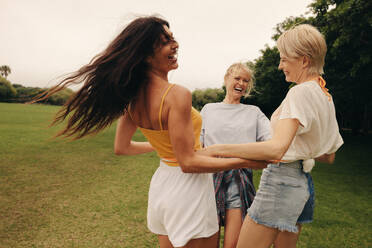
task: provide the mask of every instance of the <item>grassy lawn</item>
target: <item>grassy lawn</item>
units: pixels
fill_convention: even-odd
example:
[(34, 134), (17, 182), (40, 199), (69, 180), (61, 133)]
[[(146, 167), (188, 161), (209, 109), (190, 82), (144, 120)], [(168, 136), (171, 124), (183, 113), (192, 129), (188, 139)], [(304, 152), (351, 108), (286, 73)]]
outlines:
[[(0, 247), (157, 247), (157, 238), (147, 230), (146, 223), (147, 194), (150, 179), (158, 164), (158, 159), (154, 153), (138, 156), (120, 157), (113, 155), (114, 126), (97, 136), (73, 142), (51, 138), (59, 128), (47, 128), (58, 107), (37, 105), (28, 105), (0, 103)], [(367, 157), (372, 150), (372, 137), (353, 137), (345, 135), (345, 144), (338, 153), (335, 165), (318, 164), (312, 172), (316, 189), (316, 209), (314, 223), (305, 225), (297, 247), (372, 247), (371, 219), (372, 201), (371, 195), (372, 185), (372, 164)], [(255, 174), (255, 185), (258, 185), (260, 172)], [(136, 133), (135, 140), (143, 140), (141, 133)]]

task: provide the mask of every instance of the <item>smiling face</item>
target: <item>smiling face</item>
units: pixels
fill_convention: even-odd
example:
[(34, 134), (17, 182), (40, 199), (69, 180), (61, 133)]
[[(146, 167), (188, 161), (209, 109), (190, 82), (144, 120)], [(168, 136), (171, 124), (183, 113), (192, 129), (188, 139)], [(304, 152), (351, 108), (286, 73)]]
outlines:
[(291, 58), (286, 56), (281, 53), (280, 54), (280, 62), (278, 68), (280, 70), (282, 70), (285, 75), (285, 80), (288, 82), (300, 83), (301, 82), (303, 77), (304, 77), (304, 62), (305, 58), (303, 57), (295, 58)]
[(230, 99), (232, 102), (230, 103), (236, 102), (240, 102), (240, 98), (245, 95), (249, 84), (251, 80), (251, 76), (248, 72), (243, 69), (239, 68), (237, 68), (234, 70), (225, 77), (226, 97), (226, 99)]
[(155, 47), (154, 55), (148, 58), (147, 60), (153, 70), (163, 73), (167, 73), (171, 70), (178, 68), (177, 57), (178, 47), (179, 47), (177, 42), (174, 38), (172, 33), (166, 25), (163, 26), (165, 32), (168, 36), (162, 35), (160, 44), (156, 49)]

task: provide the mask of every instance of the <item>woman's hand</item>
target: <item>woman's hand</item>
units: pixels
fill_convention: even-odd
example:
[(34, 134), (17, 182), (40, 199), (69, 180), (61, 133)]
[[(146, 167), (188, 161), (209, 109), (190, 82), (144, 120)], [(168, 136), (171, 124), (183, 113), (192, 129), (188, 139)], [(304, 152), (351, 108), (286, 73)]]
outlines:
[[(240, 159), (242, 162), (243, 163), (242, 168), (260, 169), (266, 168), (269, 163), (268, 161), (260, 161), (244, 159)], [(210, 150), (207, 149), (210, 147), (199, 150), (196, 151), (197, 154), (200, 155), (211, 157), (214, 157), (210, 151)]]
[(211, 149), (205, 148), (203, 148), (199, 150), (194, 151), (199, 155), (201, 155), (211, 157), (216, 157), (218, 156), (213, 156), (212, 151), (211, 153)]
[(250, 160), (244, 159), (246, 162), (247, 166), (246, 166), (247, 168), (256, 169), (263, 169), (267, 167), (268, 163), (267, 161), (262, 161)]
[[(218, 152), (223, 145), (214, 144), (216, 145), (212, 145), (205, 148), (203, 148), (202, 152), (201, 150), (201, 155), (203, 155), (213, 157), (226, 157), (221, 154), (222, 155), (218, 155)], [(228, 157), (232, 157), (230, 156), (225, 156)]]

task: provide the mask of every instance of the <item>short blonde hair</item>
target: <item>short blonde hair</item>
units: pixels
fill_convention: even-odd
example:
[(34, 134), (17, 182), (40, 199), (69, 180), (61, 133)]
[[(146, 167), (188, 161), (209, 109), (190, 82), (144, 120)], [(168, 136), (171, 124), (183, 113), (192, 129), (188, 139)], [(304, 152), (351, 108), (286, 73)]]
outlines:
[(250, 79), (248, 83), (246, 95), (245, 93), (246, 98), (249, 95), (253, 89), (254, 85), (254, 76), (253, 72), (246, 64), (239, 62), (240, 63), (235, 63), (230, 66), (229, 67), (226, 72), (224, 78), (225, 82), (228, 76), (233, 74), (239, 70), (242, 70), (246, 72), (250, 75)]
[(312, 74), (320, 74), (320, 75), (324, 73), (323, 69), (325, 57), (327, 50), (326, 42), (322, 34), (314, 27), (308, 24), (301, 24), (290, 29), (281, 34), (277, 42), (277, 46), (280, 52), (285, 56), (291, 58), (297, 58), (303, 56), (309, 57), (310, 62), (309, 73)]

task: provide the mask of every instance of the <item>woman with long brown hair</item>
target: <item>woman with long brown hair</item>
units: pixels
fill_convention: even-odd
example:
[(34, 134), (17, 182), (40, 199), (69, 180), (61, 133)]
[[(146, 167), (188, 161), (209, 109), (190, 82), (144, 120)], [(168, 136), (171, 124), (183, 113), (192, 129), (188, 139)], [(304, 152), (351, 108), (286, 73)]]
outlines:
[[(151, 231), (158, 235), (160, 247), (216, 247), (218, 226), (212, 176), (208, 172), (212, 172), (243, 167), (259, 168), (266, 167), (265, 163), (236, 158), (216, 158), (204, 156), (194, 152), (200, 148), (199, 140), (201, 124), (201, 116), (191, 105), (191, 94), (185, 87), (168, 83), (168, 72), (178, 67), (177, 58), (178, 45), (169, 29), (169, 23), (160, 18), (151, 16), (134, 19), (112, 42), (108, 48), (86, 65), (46, 93), (41, 99), (46, 98), (71, 84), (83, 83), (82, 88), (72, 96), (55, 118), (54, 124), (68, 119), (66, 127), (57, 135), (77, 138), (81, 138), (87, 135), (97, 133), (119, 118), (115, 140), (115, 153), (119, 155), (130, 155), (156, 151), (160, 158), (160, 165), (152, 178), (149, 192), (148, 215), (148, 226)], [(150, 142), (135, 142), (130, 140), (138, 127)]]

